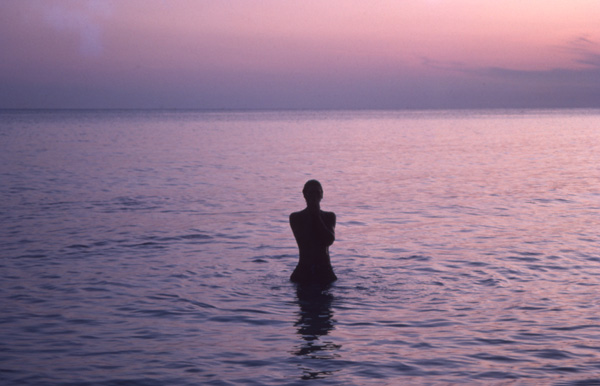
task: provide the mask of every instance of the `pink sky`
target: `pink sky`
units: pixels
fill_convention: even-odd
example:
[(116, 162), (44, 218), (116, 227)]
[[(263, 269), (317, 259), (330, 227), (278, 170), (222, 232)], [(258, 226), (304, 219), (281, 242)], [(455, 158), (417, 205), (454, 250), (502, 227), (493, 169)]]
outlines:
[(326, 1), (152, 0), (1, 0), (0, 5), (0, 80), (4, 90), (0, 94), (0, 108), (408, 108), (499, 107), (600, 107), (600, 0), (427, 0), (385, 1), (331, 0)]

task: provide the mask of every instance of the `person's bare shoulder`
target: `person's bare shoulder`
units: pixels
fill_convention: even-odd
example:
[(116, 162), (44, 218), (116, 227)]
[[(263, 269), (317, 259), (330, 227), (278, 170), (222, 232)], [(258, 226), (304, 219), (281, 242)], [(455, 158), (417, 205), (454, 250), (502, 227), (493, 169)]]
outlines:
[(334, 212), (329, 212), (323, 211), (323, 215), (325, 220), (327, 224), (331, 224), (331, 225), (335, 226), (336, 222), (336, 216)]
[(302, 212), (300, 211), (296, 212), (294, 212), (290, 214), (289, 219), (290, 223), (295, 222), (297, 222), (300, 217)]

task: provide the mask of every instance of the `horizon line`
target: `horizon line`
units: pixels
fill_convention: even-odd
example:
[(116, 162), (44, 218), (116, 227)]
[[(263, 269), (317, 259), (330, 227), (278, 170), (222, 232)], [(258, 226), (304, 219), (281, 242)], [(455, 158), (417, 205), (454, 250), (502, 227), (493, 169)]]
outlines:
[(600, 105), (598, 106), (519, 106), (510, 107), (502, 106), (480, 107), (406, 107), (390, 108), (386, 107), (372, 108), (363, 107), (353, 108), (349, 107), (331, 108), (317, 108), (313, 107), (301, 108), (280, 108), (276, 107), (254, 108), (217, 108), (163, 107), (12, 107), (6, 108), (0, 107), (0, 111), (108, 111), (154, 111), (209, 112), (300, 112), (304, 111), (309, 112), (313, 111), (317, 112), (354, 111), (456, 111), (462, 111), (521, 110), (600, 110)]

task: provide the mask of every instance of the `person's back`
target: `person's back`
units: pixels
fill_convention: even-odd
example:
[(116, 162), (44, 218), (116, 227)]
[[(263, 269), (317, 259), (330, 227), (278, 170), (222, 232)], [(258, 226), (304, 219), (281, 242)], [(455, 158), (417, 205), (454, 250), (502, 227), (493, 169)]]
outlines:
[(299, 262), (290, 278), (293, 282), (302, 283), (312, 282), (324, 284), (334, 282), (337, 278), (330, 263), (329, 246), (335, 241), (335, 231), (336, 217), (334, 213), (320, 210), (320, 202), (323, 196), (322, 188), (319, 182), (315, 180), (310, 180), (305, 185), (303, 191), (307, 206), (303, 211), (291, 213), (289, 221), (299, 249)]

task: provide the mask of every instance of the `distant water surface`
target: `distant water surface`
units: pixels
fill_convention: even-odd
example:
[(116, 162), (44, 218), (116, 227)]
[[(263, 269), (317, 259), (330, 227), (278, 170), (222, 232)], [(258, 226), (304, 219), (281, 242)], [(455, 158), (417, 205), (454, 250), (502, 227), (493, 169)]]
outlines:
[[(0, 378), (5, 385), (189, 385), (206, 384), (305, 385), (310, 378), (331, 385), (462, 384), (534, 384), (575, 385), (600, 384), (600, 110), (497, 110), (493, 111), (202, 112), (186, 111), (1, 111), (0, 120)], [(315, 177), (324, 185), (323, 208), (337, 213), (337, 239), (331, 249), (333, 266), (340, 280), (324, 292), (296, 287), (287, 280), (297, 261), (297, 249), (287, 221), (289, 213), (303, 208), (302, 184)]]

